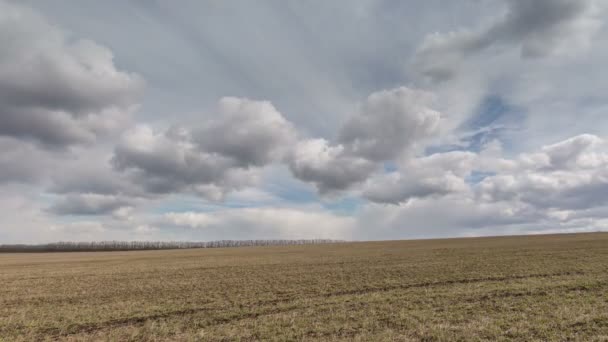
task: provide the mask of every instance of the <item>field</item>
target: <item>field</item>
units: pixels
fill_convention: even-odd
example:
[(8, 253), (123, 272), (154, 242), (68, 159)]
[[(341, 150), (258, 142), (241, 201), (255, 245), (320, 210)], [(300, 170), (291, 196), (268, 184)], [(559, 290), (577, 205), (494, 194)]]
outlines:
[(0, 254), (0, 341), (69, 340), (97, 340), (306, 341), (358, 340), (362, 341), (525, 340), (553, 340), (608, 341), (608, 234), (589, 234), (354, 243), (315, 245), (119, 252)]

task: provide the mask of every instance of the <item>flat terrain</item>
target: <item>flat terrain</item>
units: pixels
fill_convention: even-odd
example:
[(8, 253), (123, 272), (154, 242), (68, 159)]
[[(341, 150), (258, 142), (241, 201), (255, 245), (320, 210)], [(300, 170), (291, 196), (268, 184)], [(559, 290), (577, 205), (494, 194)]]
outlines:
[(306, 340), (416, 341), (471, 340), (555, 340), (608, 341), (608, 234), (592, 234), (355, 243), (306, 246), (266, 247), (159, 251), (23, 254), (0, 254), (0, 340), (10, 341), (57, 340), (244, 340)]

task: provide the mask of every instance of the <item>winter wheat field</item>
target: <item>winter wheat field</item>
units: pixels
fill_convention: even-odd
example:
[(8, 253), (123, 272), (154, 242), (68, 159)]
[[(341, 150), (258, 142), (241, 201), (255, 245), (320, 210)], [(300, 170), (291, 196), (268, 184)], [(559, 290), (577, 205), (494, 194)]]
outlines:
[(365, 242), (313, 245), (119, 252), (24, 253), (0, 254), (0, 341), (64, 340), (77, 341), (91, 340), (263, 341), (373, 341), (518, 340), (535, 341), (561, 340), (608, 341), (608, 233), (378, 242)]

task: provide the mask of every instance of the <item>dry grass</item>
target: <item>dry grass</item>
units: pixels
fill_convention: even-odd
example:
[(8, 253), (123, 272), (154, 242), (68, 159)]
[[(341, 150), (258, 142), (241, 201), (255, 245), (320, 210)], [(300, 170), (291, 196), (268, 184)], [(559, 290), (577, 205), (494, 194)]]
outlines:
[(53, 340), (211, 340), (309, 341), (314, 340), (394, 341), (493, 340), (553, 340), (608, 341), (608, 234), (594, 234), (357, 243), (329, 245), (165, 251), (35, 254), (0, 254), (0, 340), (10, 341)]

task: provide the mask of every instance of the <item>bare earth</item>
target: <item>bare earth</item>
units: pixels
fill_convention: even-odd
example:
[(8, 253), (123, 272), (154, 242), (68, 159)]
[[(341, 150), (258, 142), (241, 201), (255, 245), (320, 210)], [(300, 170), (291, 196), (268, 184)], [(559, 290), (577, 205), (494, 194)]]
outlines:
[(237, 248), (159, 251), (23, 254), (0, 254), (0, 341), (67, 340), (182, 340), (223, 341), (242, 340), (311, 341), (358, 340), (362, 341), (525, 340), (553, 340), (608, 341), (608, 234), (590, 234), (356, 243), (302, 246)]

